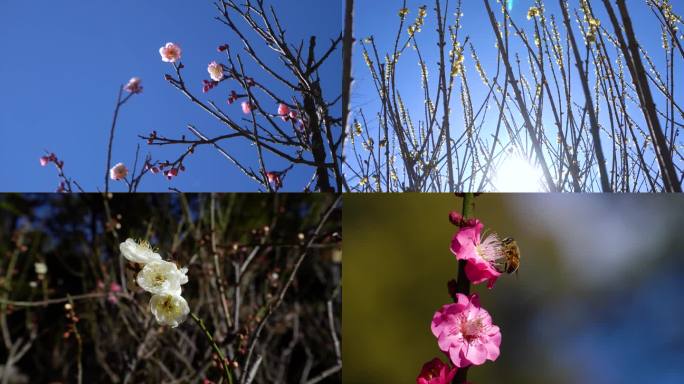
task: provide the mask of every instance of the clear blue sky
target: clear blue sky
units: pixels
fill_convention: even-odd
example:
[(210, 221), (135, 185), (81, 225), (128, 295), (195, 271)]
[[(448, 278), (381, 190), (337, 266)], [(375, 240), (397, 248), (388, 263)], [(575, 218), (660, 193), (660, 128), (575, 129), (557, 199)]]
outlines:
[[(373, 35), (381, 57), (392, 51), (399, 23), (398, 13), (403, 0), (383, 1), (367, 1), (357, 2), (356, 19), (356, 36), (360, 39)], [(498, 51), (495, 47), (496, 40), (482, 0), (462, 0), (462, 28), (459, 34), (459, 40), (462, 44), (466, 36), (475, 48), (490, 80), (496, 73)], [(427, 5), (427, 16), (421, 32), (417, 34), (422, 56), (428, 66), (428, 75), (433, 101), (438, 80), (437, 65), (439, 57), (435, 44), (437, 40), (434, 6), (434, 0), (407, 0), (407, 6), (409, 10), (401, 35), (401, 43), (407, 36), (406, 28), (416, 19), (420, 5)], [(414, 49), (407, 49), (401, 57), (397, 66), (397, 87), (416, 124), (418, 120), (424, 120), (424, 101), (417, 56)], [(628, 6), (640, 42), (651, 55), (657, 68), (665, 68), (665, 59), (661, 45), (660, 27), (644, 0), (629, 0)], [(352, 97), (352, 106), (354, 110), (362, 108), (372, 130), (377, 128), (376, 112), (380, 110), (377, 94), (369, 71), (361, 54), (361, 45), (357, 44), (354, 59), (354, 74), (355, 82)], [(469, 47), (465, 52), (465, 64), (474, 108), (479, 108), (488, 90), (483, 84), (475, 68)], [(533, 32), (533, 22), (527, 20), (526, 16), (529, 8), (534, 5), (535, 0), (510, 0), (510, 13), (517, 26), (526, 30), (530, 37)], [(452, 138), (462, 135), (464, 123), (460, 95), (460, 81), (457, 81), (452, 95), (451, 110)], [(529, 71), (525, 51), (518, 39), (511, 36), (511, 54), (520, 53), (522, 72), (528, 77)], [(565, 34), (558, 0), (545, 0), (546, 15), (553, 14), (561, 26), (561, 35)], [(571, 71), (572, 89), (578, 103), (584, 99), (573, 59)], [(613, 30), (602, 2), (591, 2), (595, 13), (609, 31)], [(584, 47), (575, 22), (574, 11), (580, 5), (578, 0), (570, 0), (570, 12), (575, 34), (583, 51)], [(497, 108), (492, 101), (483, 133), (493, 132), (496, 115), (490, 111)], [(548, 131), (555, 137), (556, 131), (548, 104), (544, 111), (545, 126), (550, 127)], [(457, 0), (448, 0), (449, 7), (446, 13), (449, 25), (454, 25)], [(632, 116), (642, 127), (646, 127), (640, 111), (632, 110)], [(684, 12), (682, 1), (672, 1), (675, 13), (680, 14)], [(600, 121), (607, 125), (607, 109), (602, 101)], [(490, 4), (501, 22), (502, 16), (495, 1), (490, 0)], [(612, 153), (608, 140), (604, 137), (602, 143), (605, 153)], [(650, 83), (656, 102), (662, 102), (662, 98)], [(675, 68), (681, 68), (683, 62), (678, 59)], [(350, 180), (350, 186), (356, 186), (359, 180)], [(358, 141), (358, 150), (365, 153)], [(591, 70), (590, 82), (594, 77)], [(445, 7), (445, 0), (440, 3)], [(377, 142), (377, 134), (373, 137)], [(664, 105), (660, 105), (664, 112)]]
[[(65, 161), (65, 172), (89, 191), (103, 190), (108, 135), (118, 87), (134, 75), (143, 79), (144, 92), (130, 100), (122, 109), (116, 135), (112, 161), (132, 165), (137, 143), (141, 144), (141, 155), (150, 152), (155, 159), (173, 161), (186, 149), (181, 146), (149, 147), (136, 136), (155, 130), (169, 138), (187, 134), (186, 124), (192, 123), (207, 135), (223, 135), (228, 131), (162, 79), (165, 73), (171, 73), (171, 65), (161, 61), (158, 50), (165, 42), (172, 41), (182, 45), (185, 80), (204, 100), (212, 99), (233, 117), (240, 118), (239, 103), (229, 108), (225, 103), (230, 88), (223, 84), (206, 96), (201, 93), (201, 81), (208, 78), (206, 67), (209, 62), (224, 58), (215, 50), (219, 44), (228, 43), (237, 51), (239, 43), (226, 26), (213, 19), (218, 14), (210, 0), (121, 1), (77, 1), (41, 2), (17, 0), (1, 0), (0, 6), (0, 81), (4, 90), (0, 94), (0, 164), (0, 191), (54, 191), (58, 183), (55, 167), (40, 167), (38, 160), (47, 148)], [(258, 187), (210, 147), (201, 148), (185, 162), (187, 171), (169, 183), (162, 175), (146, 176), (141, 185), (140, 191), (167, 191), (170, 186), (186, 191), (256, 191)], [(339, 0), (297, 0), (297, 7), (275, 0), (266, 2), (274, 5), (293, 43), (314, 34), (318, 37), (319, 53), (341, 30), (342, 6)], [(320, 72), (324, 90), (330, 100), (340, 95), (340, 54), (334, 56)], [(246, 163), (257, 169), (254, 147), (242, 140), (222, 146), (236, 157), (251, 159)], [(285, 189), (301, 190), (312, 174), (313, 169), (296, 169), (286, 178)], [(245, 60), (247, 73), (267, 84), (273, 84), (249, 60)], [(283, 169), (288, 165), (267, 156), (268, 169)], [(115, 182), (109, 185), (113, 191), (124, 191), (124, 185)], [(277, 58), (270, 53), (269, 62), (274, 63)]]

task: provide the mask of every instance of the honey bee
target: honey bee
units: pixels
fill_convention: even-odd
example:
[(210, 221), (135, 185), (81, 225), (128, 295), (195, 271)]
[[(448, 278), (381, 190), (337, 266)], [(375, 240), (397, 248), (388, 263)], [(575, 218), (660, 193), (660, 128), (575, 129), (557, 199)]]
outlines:
[(501, 272), (505, 272), (511, 274), (518, 271), (520, 264), (520, 250), (517, 243), (514, 238), (509, 237), (502, 239), (503, 251), (505, 258), (505, 262), (503, 263)]

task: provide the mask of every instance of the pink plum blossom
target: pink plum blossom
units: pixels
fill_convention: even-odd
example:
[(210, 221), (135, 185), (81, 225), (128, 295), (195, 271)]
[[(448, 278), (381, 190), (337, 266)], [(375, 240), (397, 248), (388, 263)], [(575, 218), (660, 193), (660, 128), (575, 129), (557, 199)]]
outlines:
[(160, 48), (159, 51), (163, 62), (169, 62), (174, 63), (179, 60), (180, 60), (182, 51), (180, 47), (176, 44), (169, 41), (166, 45)]
[(475, 293), (469, 297), (458, 292), (455, 303), (443, 305), (434, 315), (431, 325), (431, 331), (438, 340), (439, 348), (447, 354), (454, 365), (460, 368), (472, 365), (481, 365), (487, 360), (493, 361), (497, 359), (500, 352), (501, 334), (498, 326), (492, 324), (492, 318), (486, 310), (480, 307), (479, 297)]
[(137, 77), (134, 77), (129, 80), (129, 82), (125, 85), (124, 89), (128, 92), (133, 94), (137, 94), (142, 92), (143, 88), (141, 85), (141, 79)]
[(288, 121), (289, 119), (289, 115), (290, 111), (289, 107), (285, 104), (281, 103), (278, 108), (278, 114), (284, 121)]
[(50, 158), (46, 156), (42, 156), (41, 158), (40, 156), (40, 165), (44, 167), (45, 166), (50, 162)]
[(178, 175), (178, 168), (172, 168), (165, 172), (165, 176), (166, 176), (168, 180), (170, 180)]
[(123, 163), (119, 163), (110, 169), (110, 178), (113, 180), (120, 180), (124, 179), (127, 175), (128, 174), (128, 170), (124, 164)]
[(290, 119), (295, 120), (297, 119), (298, 115), (296, 111), (290, 111), (289, 114)]
[(417, 384), (450, 384), (457, 371), (456, 367), (452, 368), (447, 364), (443, 363), (440, 358), (434, 358), (434, 359), (424, 364), (416, 381)]
[(457, 259), (467, 261), (465, 268), (466, 275), (473, 284), (477, 284), (487, 281), (488, 288), (492, 288), (501, 273), (495, 266), (505, 261), (505, 254), (503, 244), (496, 234), (492, 233), (484, 236), (482, 234), (483, 225), (478, 219), (471, 219), (463, 222), (463, 226), (460, 229), (454, 236), (452, 240), (450, 249)]
[(118, 298), (115, 293), (118, 293), (122, 291), (122, 287), (118, 284), (116, 282), (112, 282), (110, 285), (108, 297), (108, 301), (113, 304), (117, 303), (118, 302)]
[(211, 79), (217, 82), (222, 80), (224, 76), (223, 70), (223, 66), (215, 61), (213, 61), (209, 64), (207, 69), (210, 75)]
[(241, 106), (243, 113), (248, 114), (251, 112), (254, 107), (254, 106), (251, 102), (247, 101), (243, 101), (241, 104)]
[(269, 183), (273, 185), (275, 187), (276, 191), (282, 188), (282, 183), (281, 172), (276, 172), (270, 171), (272, 172), (266, 172), (267, 179)]

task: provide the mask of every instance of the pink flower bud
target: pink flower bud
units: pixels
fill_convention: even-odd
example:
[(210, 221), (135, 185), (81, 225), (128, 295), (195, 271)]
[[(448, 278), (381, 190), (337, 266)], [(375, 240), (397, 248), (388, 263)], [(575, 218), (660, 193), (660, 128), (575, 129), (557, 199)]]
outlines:
[(115, 282), (111, 282), (110, 285), (110, 291), (113, 292), (121, 292), (122, 290), (122, 286)]
[(232, 104), (233, 103), (237, 100), (238, 96), (236, 92), (233, 90), (232, 89), (230, 96), (229, 94), (228, 101), (227, 99), (228, 104)]
[(123, 163), (119, 163), (110, 169), (110, 178), (117, 181), (123, 179), (127, 176), (128, 170), (124, 164)]
[(450, 368), (448, 364), (443, 363), (440, 358), (434, 358), (434, 359), (424, 364), (418, 377), (416, 383), (419, 384), (450, 384), (456, 374), (457, 368)]
[(127, 92), (134, 94), (137, 94), (142, 92), (143, 88), (141, 85), (141, 79), (137, 77), (132, 77), (129, 81), (124, 88)]
[(178, 169), (176, 168), (172, 168), (165, 172), (165, 174), (168, 180), (170, 180), (174, 177), (178, 175)]
[(266, 175), (268, 182), (274, 186), (276, 190), (279, 190), (282, 186), (282, 182), (281, 173), (279, 172), (267, 172)]
[(295, 120), (297, 119), (298, 115), (296, 111), (290, 111), (289, 114), (290, 119)]
[(228, 44), (225, 44), (218, 46), (217, 50), (218, 52), (222, 52), (226, 51), (229, 47)]
[(50, 158), (46, 156), (42, 156), (41, 158), (40, 156), (40, 162), (41, 166), (45, 166), (50, 162)]
[(159, 49), (160, 54), (163, 62), (169, 62), (173, 63), (180, 60), (182, 51), (180, 47), (174, 43), (170, 42), (164, 46)]
[(278, 114), (283, 120), (284, 121), (288, 121), (289, 119), (289, 115), (290, 111), (288, 106), (286, 104), (280, 103), (278, 109)]
[(254, 107), (252, 103), (248, 101), (243, 101), (241, 104), (241, 106), (243, 113), (248, 114), (252, 111), (253, 107)]

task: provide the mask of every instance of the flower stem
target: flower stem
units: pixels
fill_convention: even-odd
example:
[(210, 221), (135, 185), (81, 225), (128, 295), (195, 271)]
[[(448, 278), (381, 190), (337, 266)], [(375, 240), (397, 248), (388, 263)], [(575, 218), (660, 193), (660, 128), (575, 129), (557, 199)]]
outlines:
[(223, 353), (214, 340), (211, 334), (207, 329), (202, 319), (199, 318), (196, 314), (191, 312), (190, 315), (193, 319), (199, 326), (209, 341), (213, 349), (220, 358), (223, 369), (223, 373), (226, 379), (229, 384), (233, 384), (233, 380), (232, 375), (230, 371), (225, 357)]
[[(466, 261), (461, 259), (458, 263), (458, 273), (456, 283), (456, 292), (466, 295), (470, 295), (470, 282), (465, 274), (465, 269)], [(475, 197), (473, 193), (463, 193), (462, 217), (465, 220), (472, 217), (474, 208), (474, 201)], [(455, 384), (465, 383), (467, 379), (468, 366), (459, 369), (454, 377), (452, 383)]]

